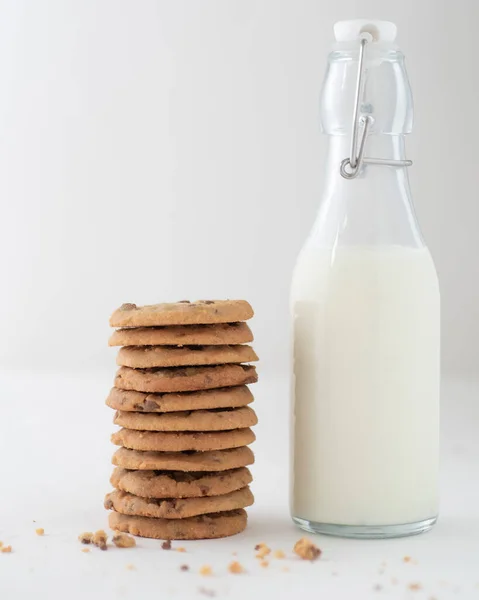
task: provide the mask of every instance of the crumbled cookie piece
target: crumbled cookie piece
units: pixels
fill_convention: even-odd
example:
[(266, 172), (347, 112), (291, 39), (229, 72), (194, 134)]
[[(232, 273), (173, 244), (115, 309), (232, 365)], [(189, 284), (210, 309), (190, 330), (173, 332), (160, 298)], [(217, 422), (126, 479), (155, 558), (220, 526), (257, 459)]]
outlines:
[(6, 546), (2, 546), (2, 549), (1, 547), (0, 552), (5, 553), (11, 553), (12, 551), (12, 546), (10, 545)]
[(83, 544), (90, 544), (93, 542), (93, 538), (94, 536), (93, 532), (83, 532), (85, 533), (81, 533), (78, 537), (78, 540)]
[(112, 540), (115, 545), (120, 548), (128, 548), (135, 547), (136, 543), (135, 539), (131, 536), (127, 534), (123, 533), (117, 533), (113, 536)]
[(129, 563), (130, 564), (127, 564), (125, 568), (128, 570), (135, 570), (136, 568), (133, 564)]
[(239, 574), (243, 573), (245, 570), (242, 566), (238, 561), (234, 561), (229, 564), (228, 569), (230, 573)]
[(265, 568), (269, 566), (269, 561), (265, 560), (261, 560), (259, 564), (260, 564), (261, 567)]
[(186, 552), (186, 548), (184, 547), (180, 547), (176, 548), (176, 551), (179, 552), (183, 553)]
[(420, 583), (414, 582), (415, 583), (411, 583), (408, 585), (408, 589), (412, 591), (419, 591), (422, 589), (422, 585)]
[(259, 547), (256, 557), (260, 559), (264, 559), (265, 557), (271, 553), (271, 549), (265, 544), (260, 544)]
[(256, 550), (254, 551), (258, 551), (264, 546), (265, 546), (267, 545), (263, 542), (256, 544), (254, 548)]
[(293, 550), (298, 556), (304, 560), (309, 560), (313, 561), (320, 557), (321, 553), (321, 550), (307, 538), (302, 538), (297, 541), (293, 549)]
[(162, 543), (162, 549), (165, 550), (170, 550), (172, 546), (171, 541), (172, 540), (167, 540)]
[(83, 548), (82, 547), (81, 552), (85, 553), (89, 553), (90, 551), (90, 549), (88, 548)]
[(103, 530), (99, 530), (94, 533), (92, 540), (92, 543), (99, 548), (104, 551), (107, 550), (107, 540), (108, 538), (106, 532)]
[(201, 587), (197, 589), (199, 593), (209, 597), (214, 597), (216, 596), (216, 592), (214, 590), (205, 588), (203, 587)]
[(184, 572), (189, 571), (189, 566), (187, 564), (183, 564), (180, 566), (180, 570)]
[(42, 528), (37, 528), (35, 531), (37, 535), (42, 536), (44, 535), (44, 529)]
[(278, 549), (273, 552), (273, 557), (277, 559), (284, 559), (286, 555), (285, 554), (283, 550)]
[(199, 571), (200, 575), (204, 576), (208, 576), (212, 575), (212, 570), (211, 566), (207, 565), (205, 565), (201, 567)]
[(412, 558), (409, 556), (404, 556), (403, 558), (403, 562), (408, 563), (412, 561)]

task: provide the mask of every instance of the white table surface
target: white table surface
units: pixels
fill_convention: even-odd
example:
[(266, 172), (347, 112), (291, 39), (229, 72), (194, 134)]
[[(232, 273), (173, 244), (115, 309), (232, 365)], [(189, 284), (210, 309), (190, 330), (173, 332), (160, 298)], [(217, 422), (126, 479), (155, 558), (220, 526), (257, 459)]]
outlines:
[[(311, 535), (324, 553), (314, 564), (294, 557), (291, 551), (294, 542), (304, 534), (290, 522), (288, 510), (288, 381), (265, 377), (254, 388), (260, 424), (256, 428), (258, 441), (253, 445), (257, 458), (253, 471), (256, 503), (249, 511), (249, 525), (246, 533), (221, 540), (172, 543), (186, 548), (186, 553), (162, 550), (158, 541), (139, 539), (137, 549), (110, 548), (106, 553), (95, 548), (86, 555), (76, 537), (82, 532), (107, 527), (107, 517), (102, 505), (104, 493), (109, 490), (110, 456), (114, 449), (109, 442), (112, 413), (103, 403), (111, 383), (111, 374), (51, 374), (16, 372), (1, 373), (0, 382), (2, 409), (0, 429), (1, 488), (0, 503), (0, 541), (13, 546), (12, 554), (0, 554), (0, 599), (28, 598), (105, 599), (152, 598), (265, 598), (290, 599), (304, 593), (306, 598), (414, 598), (421, 599), (479, 598), (479, 383), (445, 380), (442, 395), (442, 508), (439, 523), (430, 533), (404, 539), (380, 541), (358, 541)], [(254, 544), (265, 541), (271, 548), (285, 550), (287, 560), (272, 560), (267, 568), (261, 568), (255, 558)], [(230, 575), (226, 566), (236, 559), (248, 570), (244, 575)], [(198, 569), (207, 563), (214, 569), (211, 577), (199, 576)], [(37, 526), (46, 529), (43, 538), (34, 534)], [(181, 564), (189, 564), (190, 572), (180, 572)], [(422, 588), (414, 591), (408, 586), (418, 583)], [(405, 563), (403, 557), (410, 556), (413, 561)]]

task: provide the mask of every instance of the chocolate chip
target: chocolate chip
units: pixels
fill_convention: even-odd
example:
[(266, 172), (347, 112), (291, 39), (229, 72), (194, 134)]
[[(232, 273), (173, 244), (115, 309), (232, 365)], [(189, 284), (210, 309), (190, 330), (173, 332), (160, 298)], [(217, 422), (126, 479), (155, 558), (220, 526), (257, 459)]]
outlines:
[(120, 308), (120, 310), (124, 311), (135, 310), (137, 309), (137, 305), (132, 303), (124, 303)]
[(210, 489), (208, 486), (202, 485), (201, 484), (200, 489), (202, 496), (207, 496), (208, 493)]
[(209, 305), (214, 304), (214, 301), (208, 300), (202, 300), (204, 301), (200, 301), (204, 304)]
[(163, 542), (161, 547), (165, 550), (170, 550), (172, 546), (171, 544), (171, 540), (167, 540)]
[(114, 506), (112, 501), (110, 498), (106, 498), (104, 502), (104, 505), (105, 509), (109, 510), (113, 508), (113, 506)]
[(160, 408), (160, 407), (156, 401), (150, 399), (146, 399), (143, 403), (144, 409), (146, 411), (154, 411)]
[(180, 570), (183, 571), (187, 571), (189, 570), (189, 566), (185, 564), (184, 564), (180, 566)]

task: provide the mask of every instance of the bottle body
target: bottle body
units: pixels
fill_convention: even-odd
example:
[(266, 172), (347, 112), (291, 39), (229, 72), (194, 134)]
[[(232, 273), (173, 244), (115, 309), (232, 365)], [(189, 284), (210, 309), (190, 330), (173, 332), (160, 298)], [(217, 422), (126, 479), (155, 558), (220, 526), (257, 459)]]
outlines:
[(425, 521), (436, 518), (438, 507), (439, 378), (439, 290), (433, 262), (427, 249), (396, 246), (339, 246), (334, 250), (307, 244), (298, 259), (292, 287), (293, 339), (293, 439), (291, 511), (294, 517), (316, 524), (351, 526), (356, 530), (381, 527), (385, 528)]
[[(291, 511), (294, 522), (309, 531), (356, 537), (389, 537), (414, 534), (431, 528), (438, 514), (440, 344), (440, 301), (438, 281), (432, 258), (420, 234), (412, 206), (406, 167), (365, 165), (354, 182), (341, 178), (338, 165), (349, 152), (349, 136), (337, 126), (330, 136), (322, 202), (314, 227), (300, 254), (294, 272), (291, 293), (292, 334), (292, 402)], [(404, 160), (404, 132), (398, 126), (397, 131), (376, 131), (366, 140), (366, 155)]]

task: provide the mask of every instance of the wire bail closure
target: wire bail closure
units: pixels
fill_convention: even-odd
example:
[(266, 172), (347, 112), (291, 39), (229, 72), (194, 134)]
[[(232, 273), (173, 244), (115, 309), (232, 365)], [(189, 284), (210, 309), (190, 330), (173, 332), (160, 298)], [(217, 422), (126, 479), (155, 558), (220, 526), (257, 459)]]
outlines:
[[(381, 166), (402, 167), (408, 167), (413, 164), (411, 160), (400, 160), (373, 158), (364, 157), (366, 139), (372, 122), (372, 117), (365, 115), (360, 116), (360, 104), (364, 81), (364, 60), (365, 48), (368, 40), (365, 36), (360, 39), (358, 72), (357, 76), (355, 96), (355, 101), (353, 111), (353, 119), (350, 152), (350, 157), (341, 161), (340, 166), (340, 173), (343, 178), (350, 180), (357, 177), (363, 164), (372, 164)], [(363, 128), (359, 137), (359, 130), (361, 124)]]

